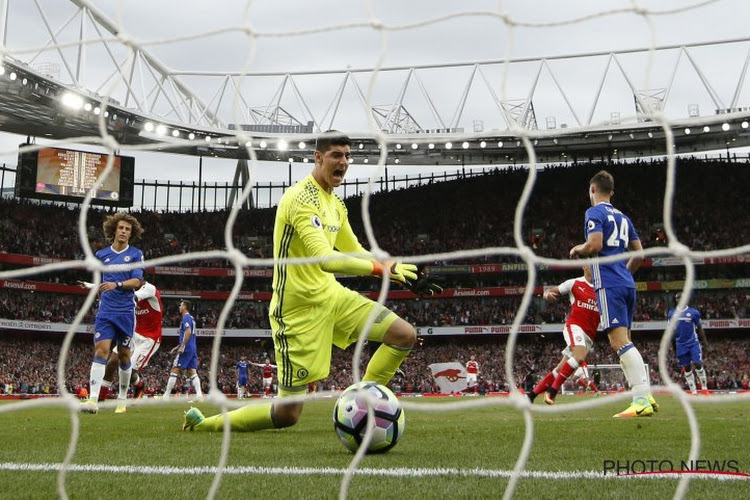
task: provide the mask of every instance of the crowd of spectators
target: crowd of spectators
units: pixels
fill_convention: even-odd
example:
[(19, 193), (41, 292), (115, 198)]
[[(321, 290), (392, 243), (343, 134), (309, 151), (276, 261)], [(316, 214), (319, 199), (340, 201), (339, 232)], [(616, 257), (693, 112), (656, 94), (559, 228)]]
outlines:
[[(416, 326), (433, 326), (505, 325), (512, 323), (521, 303), (521, 296), (502, 296), (498, 297), (474, 297), (443, 299), (389, 300), (385, 304), (401, 317)], [(0, 319), (35, 321), (70, 324), (85, 300), (85, 295), (61, 295), (49, 293), (20, 292), (16, 290), (0, 289)], [(690, 306), (697, 308), (705, 319), (733, 319), (750, 317), (750, 289), (729, 290), (695, 290)], [(268, 301), (236, 301), (231, 308), (225, 324), (226, 329), (269, 329)], [(669, 309), (674, 306), (674, 296), (661, 292), (643, 292), (638, 295), (635, 316), (635, 321), (660, 321), (665, 319)], [(534, 297), (524, 318), (525, 324), (563, 323), (570, 307), (565, 298), (555, 304), (548, 304), (539, 297)], [(198, 328), (216, 328), (225, 301), (196, 300), (193, 307), (193, 314)], [(165, 312), (163, 324), (165, 328), (176, 327), (179, 317), (179, 298), (164, 298)], [(95, 312), (93, 307), (84, 315), (83, 324), (92, 323)]]
[[(480, 366), (479, 388), (481, 392), (504, 392), (509, 387), (504, 368), (506, 344), (504, 339), (458, 339), (439, 341), (432, 338), (414, 348), (391, 385), (397, 392), (440, 392), (429, 370), (429, 364), (456, 361), (465, 363), (473, 353)], [(61, 338), (45, 338), (38, 335), (30, 338), (0, 336), (0, 393), (33, 394), (57, 394), (57, 365), (60, 354)], [(709, 338), (709, 348), (705, 354), (709, 388), (725, 390), (747, 389), (750, 378), (750, 339), (729, 337)], [(514, 356), (515, 383), (522, 388), (528, 377), (535, 381), (558, 363), (564, 342), (557, 336), (552, 339), (537, 335), (520, 337)], [(268, 357), (273, 360), (273, 348), (269, 339), (221, 345), (217, 386), (227, 394), (236, 393), (236, 363), (243, 355), (252, 361), (261, 363)], [(91, 360), (90, 343), (77, 341), (73, 343), (67, 354), (65, 377), (67, 389), (75, 393), (87, 384)], [(163, 394), (172, 360), (168, 352), (176, 340), (166, 341), (142, 373), (149, 394)], [(351, 383), (353, 347), (343, 351), (333, 347), (330, 375), (316, 385), (321, 390), (341, 390)], [(649, 336), (635, 339), (649, 367), (653, 385), (659, 383), (658, 366), (659, 337)], [(589, 365), (617, 365), (616, 357), (603, 339), (599, 339), (588, 359)], [(199, 371), (205, 391), (209, 388), (209, 370), (211, 346), (208, 342), (199, 344)], [(603, 379), (601, 390), (621, 390), (625, 381), (617, 368), (613, 372), (621, 376)], [(253, 368), (250, 375), (250, 393), (262, 393), (261, 370)], [(668, 362), (673, 380), (681, 380), (673, 349), (669, 349)], [(182, 381), (177, 391), (187, 392), (189, 383)], [(363, 367), (369, 359), (366, 349), (362, 359)]]
[[(518, 167), (495, 171), (487, 175), (373, 194), (369, 209), (379, 246), (394, 255), (413, 255), (490, 247), (515, 246), (512, 235), (515, 208), (528, 175), (527, 169)], [(630, 163), (582, 164), (546, 168), (540, 172), (524, 215), (523, 235), (537, 254), (547, 257), (565, 257), (573, 243), (581, 239), (583, 214), (588, 205), (587, 184), (592, 174), (600, 168), (610, 169), (616, 180), (614, 203), (632, 217), (646, 247), (667, 245), (662, 211), (666, 171), (663, 161), (639, 161)], [(750, 184), (750, 170), (747, 165), (717, 160), (680, 158), (678, 162), (677, 187), (674, 202), (673, 222), (678, 239), (695, 251), (739, 246), (747, 243), (750, 227), (743, 187)], [(75, 259), (83, 255), (76, 230), (80, 210), (3, 199), (0, 208), (9, 215), (0, 220), (0, 230), (7, 236), (0, 241), (0, 252)], [(225, 248), (224, 228), (229, 212), (221, 211), (166, 213), (148, 211), (134, 212), (146, 230), (140, 245), (148, 258)], [(234, 243), (251, 257), (268, 257), (274, 214), (274, 208), (242, 211), (232, 230)], [(95, 249), (102, 245), (101, 222), (107, 211), (93, 209), (87, 216), (88, 237)], [(366, 241), (361, 216), (361, 197), (346, 199), (352, 225), (362, 241)], [(226, 266), (225, 261), (210, 260), (205, 265)], [(246, 237), (260, 238), (251, 243)], [(487, 256), (496, 262), (500, 256)]]
[[(371, 198), (370, 213), (378, 245), (394, 255), (417, 255), (490, 247), (514, 247), (513, 221), (517, 203), (529, 174), (524, 168), (508, 168), (484, 176), (378, 193)], [(632, 217), (646, 248), (668, 244), (662, 213), (666, 171), (663, 161), (627, 163), (587, 164), (546, 168), (540, 171), (523, 219), (523, 238), (539, 256), (565, 258), (571, 245), (583, 239), (583, 214), (589, 202), (585, 192), (590, 177), (600, 168), (608, 168), (616, 178), (614, 203)], [(745, 164), (715, 160), (679, 159), (673, 218), (677, 238), (692, 250), (709, 250), (746, 245), (750, 239), (750, 226), (743, 186), (750, 185), (750, 168)], [(0, 201), (0, 253), (81, 260), (84, 254), (77, 233), (79, 209), (5, 199)], [(146, 230), (138, 246), (145, 251), (146, 259), (225, 248), (224, 231), (228, 211), (167, 213), (134, 211)], [(511, 323), (518, 310), (520, 296), (392, 301), (387, 305), (417, 326), (454, 326)], [(472, 346), (448, 342), (425, 345), (415, 350), (404, 366), (404, 374), (393, 381), (403, 390), (427, 392), (435, 389), (425, 366), (436, 361), (464, 361), (472, 349), (483, 366), (482, 391), (507, 389), (502, 363), (505, 345), (501, 342), (478, 343)], [(0, 389), (31, 392), (56, 392), (55, 365), (60, 346), (49, 340), (30, 341), (0, 338)], [(86, 297), (0, 288), (0, 318), (71, 323)], [(242, 210), (232, 229), (233, 243), (249, 257), (269, 258), (274, 209)], [(692, 303), (706, 319), (747, 318), (750, 293), (746, 289), (696, 290)], [(747, 341), (724, 341), (721, 345), (721, 357), (708, 364), (710, 381), (716, 389), (747, 385)], [(556, 339), (522, 344), (516, 354), (517, 384), (555, 363), (560, 346)], [(228, 391), (234, 386), (233, 364), (243, 353), (260, 362), (272, 348), (268, 341), (248, 341), (249, 347), (232, 345), (223, 350), (218, 385)], [(238, 300), (230, 311), (226, 328), (268, 328), (268, 302)], [(499, 276), (466, 274), (447, 277), (446, 287), (525, 286), (526, 273), (505, 273)], [(158, 275), (159, 286), (182, 290), (228, 290), (234, 279)], [(665, 292), (640, 292), (638, 298), (636, 321), (663, 320), (674, 299)], [(90, 344), (74, 343), (68, 354), (66, 378), (71, 390), (86, 383), (90, 362)], [(535, 296), (523, 322), (532, 323), (561, 323), (569, 309), (566, 301), (550, 306)], [(334, 351), (332, 375), (320, 386), (341, 388), (350, 382), (351, 354)], [(699, 279), (748, 277), (749, 264), (696, 266)], [(194, 314), (199, 328), (216, 328), (223, 301), (196, 300)], [(87, 215), (87, 236), (94, 250), (106, 246), (100, 226), (108, 210), (92, 209)], [(153, 391), (163, 388), (171, 359), (162, 352), (144, 374)], [(488, 253), (484, 256), (434, 260), (436, 264), (519, 262), (518, 257)], [(638, 275), (652, 281), (684, 280), (684, 268), (643, 268)], [(346, 199), (352, 225), (362, 242), (366, 242), (361, 213), (361, 197)], [(36, 279), (72, 284), (81, 270), (39, 275)], [(175, 327), (177, 320), (177, 298), (166, 298), (165, 327)], [(269, 291), (270, 278), (245, 279), (244, 289)], [(564, 273), (540, 270), (538, 284), (559, 284)], [(199, 259), (182, 265), (230, 268), (224, 259)], [(656, 340), (644, 346), (652, 372), (656, 365)], [(351, 279), (346, 285), (358, 290), (378, 285)], [(209, 347), (201, 346), (202, 369), (205, 373)], [(609, 351), (601, 348), (593, 354), (611, 361)], [(92, 323), (94, 309), (87, 311), (84, 323)], [(19, 267), (3, 264), (0, 270)]]

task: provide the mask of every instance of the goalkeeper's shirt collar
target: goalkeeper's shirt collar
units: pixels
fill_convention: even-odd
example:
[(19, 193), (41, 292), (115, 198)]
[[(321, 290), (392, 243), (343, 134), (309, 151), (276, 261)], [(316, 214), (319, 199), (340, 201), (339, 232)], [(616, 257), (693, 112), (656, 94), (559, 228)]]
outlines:
[(317, 189), (321, 194), (327, 197), (331, 197), (335, 195), (334, 194), (333, 192), (329, 193), (319, 184), (315, 178), (312, 173), (307, 176), (307, 177), (310, 181)]

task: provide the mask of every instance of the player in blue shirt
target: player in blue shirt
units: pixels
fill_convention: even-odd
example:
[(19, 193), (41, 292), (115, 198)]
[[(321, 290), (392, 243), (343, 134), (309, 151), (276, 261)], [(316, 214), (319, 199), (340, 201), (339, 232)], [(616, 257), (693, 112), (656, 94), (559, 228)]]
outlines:
[(185, 370), (187, 376), (195, 392), (196, 396), (199, 400), (203, 397), (200, 381), (197, 371), (198, 364), (196, 336), (194, 320), (190, 312), (191, 306), (191, 302), (183, 299), (180, 303), (180, 310), (181, 320), (179, 334), (178, 346), (171, 349), (170, 353), (177, 353), (170, 374), (165, 392), (163, 398), (169, 398), (179, 375)]
[(238, 398), (242, 399), (245, 395), (247, 389), (248, 383), (248, 368), (250, 363), (247, 360), (245, 355), (241, 355), (241, 360), (236, 363), (238, 378), (237, 386), (238, 394)]
[[(99, 307), (95, 318), (94, 357), (90, 372), (90, 382), (89, 399), (83, 403), (81, 410), (88, 413), (98, 413), (98, 400), (107, 362), (113, 341), (117, 342), (119, 363), (119, 388), (117, 413), (124, 413), (131, 374), (131, 345), (135, 324), (135, 300), (134, 291), (143, 285), (144, 268), (134, 268), (127, 270), (110, 271), (105, 268), (102, 274), (102, 281), (99, 287)], [(113, 244), (96, 252), (96, 258), (108, 266), (139, 263), (145, 260), (142, 251), (129, 245), (131, 240), (135, 241), (142, 235), (143, 229), (136, 218), (126, 212), (118, 212), (107, 217), (103, 224), (104, 235)], [(91, 287), (91, 284), (82, 282), (84, 286)]]
[[(692, 394), (697, 394), (695, 374), (698, 374), (701, 391), (707, 391), (707, 379), (702, 358), (702, 347), (707, 346), (705, 333), (702, 327), (700, 311), (686, 305), (684, 309), (669, 309), (668, 314), (668, 321), (676, 314), (678, 317), (674, 332), (676, 353), (684, 377)], [(675, 299), (676, 303), (680, 301), (680, 294), (676, 294)]]
[[(600, 329), (608, 334), (610, 344), (617, 354), (624, 373), (633, 392), (633, 402), (626, 410), (613, 416), (619, 418), (649, 416), (659, 409), (650, 393), (650, 382), (641, 354), (631, 341), (630, 332), (636, 301), (636, 291), (633, 276), (642, 262), (642, 257), (632, 257), (626, 262), (622, 260), (606, 263), (595, 262), (592, 266), (592, 275), (601, 317)], [(575, 246), (570, 251), (570, 258), (599, 256), (603, 257), (620, 255), (628, 251), (642, 251), (642, 246), (635, 228), (629, 217), (611, 205), (610, 200), (614, 193), (614, 178), (609, 172), (602, 170), (591, 178), (589, 188), (591, 206), (585, 213), (585, 232), (586, 242)]]

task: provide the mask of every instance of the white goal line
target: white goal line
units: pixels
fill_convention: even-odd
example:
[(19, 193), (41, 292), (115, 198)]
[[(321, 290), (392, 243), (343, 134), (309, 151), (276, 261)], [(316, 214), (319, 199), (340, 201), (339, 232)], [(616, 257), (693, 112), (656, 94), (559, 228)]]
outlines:
[[(415, 478), (444, 476), (465, 477), (511, 478), (512, 470), (494, 469), (420, 468), (358, 468), (353, 473), (359, 476)], [(110, 465), (92, 465), (70, 464), (65, 469), (69, 472), (134, 474), (167, 476), (174, 475), (215, 475), (219, 469), (214, 466), (191, 467)], [(590, 470), (570, 471), (533, 471), (525, 470), (520, 473), (520, 477), (530, 479), (561, 480), (584, 479), (674, 479), (682, 474), (668, 473), (621, 475), (605, 474), (601, 471)], [(262, 467), (247, 466), (243, 467), (227, 467), (223, 469), (222, 474), (233, 475), (324, 476), (343, 476), (348, 469), (327, 467)], [(8, 471), (47, 472), (60, 472), (62, 463), (25, 463), (5, 462), (0, 464), (0, 470)], [(750, 481), (750, 474), (719, 474), (703, 471), (691, 474), (704, 479), (712, 479), (720, 481)]]

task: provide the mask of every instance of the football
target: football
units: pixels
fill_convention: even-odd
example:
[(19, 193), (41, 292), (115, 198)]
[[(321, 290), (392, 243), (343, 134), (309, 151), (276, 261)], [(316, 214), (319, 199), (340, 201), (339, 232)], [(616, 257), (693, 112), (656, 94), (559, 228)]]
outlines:
[(362, 382), (348, 387), (341, 395), (334, 406), (333, 419), (335, 429), (342, 443), (352, 452), (356, 452), (362, 443), (368, 424), (368, 410), (367, 406), (369, 401), (373, 408), (375, 419), (374, 434), (366, 453), (384, 453), (393, 448), (402, 437), (405, 426), (405, 414), (396, 396), (386, 387), (374, 382)]

